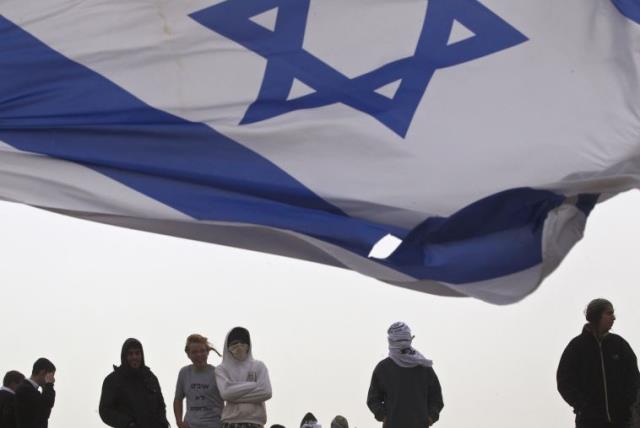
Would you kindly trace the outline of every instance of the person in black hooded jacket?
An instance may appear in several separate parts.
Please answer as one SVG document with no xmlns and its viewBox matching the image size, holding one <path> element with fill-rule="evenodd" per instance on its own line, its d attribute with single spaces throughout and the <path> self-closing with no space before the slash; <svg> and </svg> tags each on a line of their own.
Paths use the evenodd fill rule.
<svg viewBox="0 0 640 428">
<path fill-rule="evenodd" d="M 114 366 L 114 371 L 104 379 L 99 408 L 100 416 L 104 423 L 115 428 L 167 428 L 169 424 L 166 417 L 166 408 L 158 380 L 145 364 L 142 344 L 136 339 L 129 338 L 122 345 L 121 363 L 119 367 Z"/>
<path fill-rule="evenodd" d="M 589 303 L 585 314 L 588 322 L 584 327 L 582 333 L 570 342 L 563 353 L 557 371 L 557 387 L 564 400 L 575 409 L 577 428 L 627 428 L 631 421 L 631 408 L 636 398 L 640 376 L 635 355 L 629 344 L 620 336 L 609 332 L 615 320 L 613 305 L 607 299 L 595 299 Z"/>
</svg>

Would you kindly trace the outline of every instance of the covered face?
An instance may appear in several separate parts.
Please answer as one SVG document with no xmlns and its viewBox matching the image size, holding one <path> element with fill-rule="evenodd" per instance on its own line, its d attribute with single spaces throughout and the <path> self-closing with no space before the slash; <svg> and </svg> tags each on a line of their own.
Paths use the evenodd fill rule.
<svg viewBox="0 0 640 428">
<path fill-rule="evenodd" d="M 229 352 L 237 361 L 245 361 L 250 355 L 251 344 L 249 331 L 242 327 L 236 327 L 229 332 L 226 345 Z"/>
</svg>

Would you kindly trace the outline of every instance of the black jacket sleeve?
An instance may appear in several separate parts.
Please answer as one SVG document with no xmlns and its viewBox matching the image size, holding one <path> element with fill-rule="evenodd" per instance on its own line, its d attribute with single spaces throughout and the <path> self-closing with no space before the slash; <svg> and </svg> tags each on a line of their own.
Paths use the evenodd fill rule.
<svg viewBox="0 0 640 428">
<path fill-rule="evenodd" d="M 584 393 L 580 386 L 580 382 L 578 354 L 577 348 L 572 340 L 565 349 L 561 357 L 557 372 L 557 389 L 566 402 L 577 411 L 583 408 L 585 401 Z"/>
<path fill-rule="evenodd" d="M 373 373 L 367 399 L 367 405 L 378 421 L 383 421 L 386 416 L 386 412 L 384 404 L 385 402 L 385 392 L 381 384 L 379 377 L 379 366 L 377 366 Z"/>
<path fill-rule="evenodd" d="M 638 395 L 638 390 L 640 387 L 640 374 L 638 370 L 637 357 L 628 343 L 623 338 L 623 353 L 622 358 L 625 364 L 625 368 L 626 374 L 625 378 L 627 382 L 624 389 L 625 403 L 626 406 L 631 406 L 636 402 Z"/>
<path fill-rule="evenodd" d="M 15 423 L 15 401 L 12 396 L 12 398 L 6 402 L 2 408 L 2 413 L 0 416 L 0 427 L 5 428 L 15 428 L 16 424 Z"/>
<path fill-rule="evenodd" d="M 48 420 L 51 414 L 52 408 L 54 407 L 56 394 L 53 384 L 47 384 L 42 388 L 41 401 L 41 415 L 44 420 Z"/>
<path fill-rule="evenodd" d="M 153 375 L 153 382 L 155 383 L 155 387 L 157 391 L 158 401 L 158 409 L 159 415 L 158 415 L 161 425 L 168 427 L 170 426 L 166 416 L 166 406 L 160 386 L 159 381 L 155 375 Z"/>
<path fill-rule="evenodd" d="M 434 370 L 430 368 L 430 372 L 428 390 L 428 414 L 432 421 L 435 422 L 439 419 L 439 415 L 441 411 L 444 406 L 441 387 L 439 380 Z"/>
<path fill-rule="evenodd" d="M 117 401 L 117 379 L 111 375 L 106 377 L 103 383 L 99 407 L 99 413 L 101 418 L 104 423 L 114 428 L 127 428 L 131 422 L 133 422 L 132 418 L 118 410 Z"/>
</svg>

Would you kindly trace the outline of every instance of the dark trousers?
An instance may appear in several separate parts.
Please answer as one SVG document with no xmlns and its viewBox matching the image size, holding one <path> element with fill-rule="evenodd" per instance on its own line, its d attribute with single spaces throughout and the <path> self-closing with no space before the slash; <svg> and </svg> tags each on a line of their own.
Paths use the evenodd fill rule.
<svg viewBox="0 0 640 428">
<path fill-rule="evenodd" d="M 576 423 L 576 428 L 630 428 L 630 424 L 628 423 L 624 423 L 620 424 L 616 423 L 605 423 L 607 422 L 601 423 L 586 422 L 582 422 L 580 423 Z"/>
<path fill-rule="evenodd" d="M 256 424 L 248 423 L 223 423 L 221 428 L 262 428 L 262 426 Z"/>
</svg>

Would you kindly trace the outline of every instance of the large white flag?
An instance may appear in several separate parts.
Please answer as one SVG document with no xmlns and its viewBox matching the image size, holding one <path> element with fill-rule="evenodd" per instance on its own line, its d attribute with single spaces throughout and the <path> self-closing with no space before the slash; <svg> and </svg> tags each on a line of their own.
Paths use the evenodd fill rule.
<svg viewBox="0 0 640 428">
<path fill-rule="evenodd" d="M 515 302 L 534 290 L 582 235 L 586 218 L 598 200 L 640 185 L 640 1 L 634 0 L 100 0 L 0 0 L 0 198 L 101 222 L 289 256 L 352 269 L 382 281 L 435 294 L 472 296 L 498 304 Z M 379 246 L 388 241 L 399 245 L 384 253 Z"/>
</svg>

